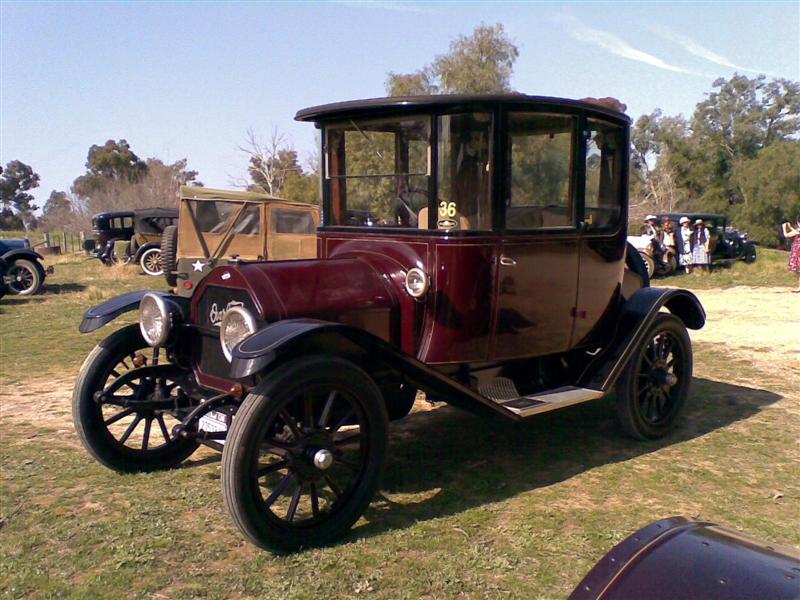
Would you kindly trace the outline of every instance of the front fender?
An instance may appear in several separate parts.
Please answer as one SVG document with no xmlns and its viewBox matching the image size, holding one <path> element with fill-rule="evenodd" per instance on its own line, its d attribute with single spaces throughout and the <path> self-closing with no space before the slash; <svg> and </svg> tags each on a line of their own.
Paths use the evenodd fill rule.
<svg viewBox="0 0 800 600">
<path fill-rule="evenodd" d="M 683 322 L 686 327 L 695 330 L 703 327 L 706 319 L 705 311 L 696 296 L 690 290 L 646 287 L 638 290 L 625 302 L 622 308 L 616 335 L 612 341 L 600 355 L 589 366 L 581 377 L 580 384 L 586 388 L 608 391 L 614 383 L 636 348 L 641 343 L 648 328 L 662 308 L 666 308 Z"/>
<path fill-rule="evenodd" d="M 153 290 L 140 290 L 118 296 L 91 308 L 86 311 L 79 327 L 80 333 L 88 333 L 98 329 L 125 313 L 137 309 L 143 296 L 148 293 L 156 294 L 174 301 L 177 305 L 182 307 L 187 304 L 186 299 L 165 292 Z"/>
</svg>

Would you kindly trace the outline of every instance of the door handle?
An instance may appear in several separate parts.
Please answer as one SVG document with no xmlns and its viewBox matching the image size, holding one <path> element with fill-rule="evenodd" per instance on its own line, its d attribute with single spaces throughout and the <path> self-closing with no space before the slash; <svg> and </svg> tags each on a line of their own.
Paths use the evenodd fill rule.
<svg viewBox="0 0 800 600">
<path fill-rule="evenodd" d="M 500 260 L 500 264 L 506 266 L 514 266 L 518 263 L 515 262 L 517 261 L 512 258 L 501 255 Z"/>
</svg>

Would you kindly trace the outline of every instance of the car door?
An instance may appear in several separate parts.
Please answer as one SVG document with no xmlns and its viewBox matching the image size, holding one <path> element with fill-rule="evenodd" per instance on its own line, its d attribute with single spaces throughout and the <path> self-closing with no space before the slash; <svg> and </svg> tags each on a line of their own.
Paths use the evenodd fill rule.
<svg viewBox="0 0 800 600">
<path fill-rule="evenodd" d="M 574 318 L 579 262 L 579 236 L 576 217 L 574 173 L 577 138 L 577 116 L 512 111 L 507 114 L 507 136 L 504 144 L 507 178 L 504 193 L 504 227 L 499 247 L 497 288 L 494 327 L 493 359 L 506 359 L 552 354 L 567 350 L 570 346 Z"/>
<path fill-rule="evenodd" d="M 582 140 L 579 197 L 580 258 L 577 301 L 575 307 L 575 319 L 571 347 L 603 342 L 603 332 L 596 329 L 604 315 L 614 308 L 624 275 L 626 203 L 624 172 L 628 160 L 626 128 L 622 125 L 589 118 L 582 125 Z"/>
</svg>

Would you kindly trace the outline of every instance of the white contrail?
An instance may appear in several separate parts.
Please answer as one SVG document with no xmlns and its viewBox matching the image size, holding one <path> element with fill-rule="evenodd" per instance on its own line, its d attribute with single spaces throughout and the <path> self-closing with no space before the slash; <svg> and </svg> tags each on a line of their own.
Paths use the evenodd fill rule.
<svg viewBox="0 0 800 600">
<path fill-rule="evenodd" d="M 650 29 L 659 36 L 680 46 L 685 50 L 693 55 L 712 63 L 739 71 L 745 71 L 759 73 L 764 73 L 773 76 L 778 76 L 761 70 L 750 68 L 737 64 L 725 57 L 703 46 L 687 36 L 664 26 L 656 25 L 651 25 Z"/>
<path fill-rule="evenodd" d="M 576 19 L 569 17 L 564 17 L 559 20 L 565 21 L 569 27 L 569 35 L 577 40 L 593 44 L 602 48 L 615 55 L 677 73 L 699 74 L 689 69 L 671 64 L 653 55 L 633 47 L 622 39 L 611 33 L 585 26 Z"/>
</svg>

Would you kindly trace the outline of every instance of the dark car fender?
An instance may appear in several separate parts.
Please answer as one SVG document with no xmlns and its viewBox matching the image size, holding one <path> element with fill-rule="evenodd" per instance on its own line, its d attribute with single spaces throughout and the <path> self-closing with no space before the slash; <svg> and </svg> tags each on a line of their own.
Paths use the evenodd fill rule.
<svg viewBox="0 0 800 600">
<path fill-rule="evenodd" d="M 296 356 L 320 353 L 348 357 L 359 363 L 368 362 L 372 365 L 385 366 L 398 373 L 418 388 L 433 392 L 450 403 L 471 410 L 488 411 L 517 420 L 521 419 L 515 413 L 487 399 L 445 374 L 425 364 L 386 341 L 360 328 L 344 324 L 312 319 L 286 319 L 271 324 L 251 335 L 232 349 L 231 378 L 239 379 L 268 371 L 286 360 Z"/>
<path fill-rule="evenodd" d="M 746 598 L 800 599 L 800 550 L 759 540 L 741 532 L 708 522 L 681 517 L 672 517 L 654 522 L 636 532 L 613 548 L 598 562 L 569 596 L 569 600 L 625 600 L 633 598 L 661 599 L 696 598 L 730 600 Z"/>
<path fill-rule="evenodd" d="M 621 309 L 617 331 L 612 341 L 586 369 L 580 380 L 580 385 L 592 389 L 608 391 L 613 385 L 635 350 L 643 341 L 648 328 L 652 323 L 663 307 L 681 320 L 687 328 L 696 330 L 704 326 L 706 318 L 705 312 L 700 302 L 692 292 L 680 289 L 646 287 L 638 290 L 625 301 Z"/>
<path fill-rule="evenodd" d="M 86 311 L 79 327 L 80 333 L 88 333 L 96 330 L 117 318 L 119 316 L 127 312 L 138 309 L 142 297 L 147 293 L 155 294 L 170 300 L 181 309 L 184 315 L 188 314 L 188 300 L 166 292 L 151 290 L 140 290 L 118 296 L 91 308 Z"/>
<path fill-rule="evenodd" d="M 28 248 L 12 249 L 1 256 L 8 264 L 19 259 L 25 259 L 30 260 L 39 266 L 42 271 L 44 271 L 44 269 L 38 261 L 44 260 L 42 255 Z"/>
</svg>

